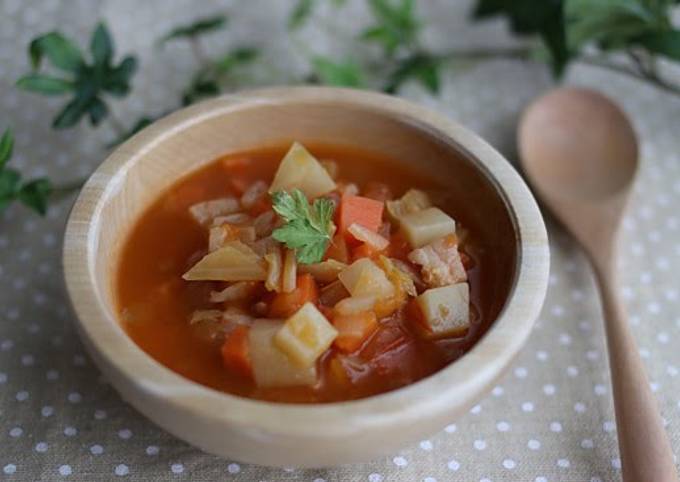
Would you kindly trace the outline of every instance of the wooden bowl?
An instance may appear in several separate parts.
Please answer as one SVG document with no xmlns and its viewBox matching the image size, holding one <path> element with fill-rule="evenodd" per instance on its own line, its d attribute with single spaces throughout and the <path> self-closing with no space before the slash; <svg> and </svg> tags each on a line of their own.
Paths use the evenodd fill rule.
<svg viewBox="0 0 680 482">
<path fill-rule="evenodd" d="M 364 461 L 387 454 L 434 433 L 478 401 L 499 378 L 526 341 L 544 299 L 549 271 L 549 254 L 546 231 L 539 209 L 527 186 L 508 162 L 482 139 L 454 122 L 406 101 L 381 94 L 335 88 L 287 87 L 244 92 L 219 98 L 186 108 L 158 121 L 116 149 L 89 179 L 76 201 L 66 229 L 63 258 L 66 284 L 76 316 L 76 327 L 92 358 L 124 399 L 168 432 L 210 453 L 245 462 L 275 466 L 320 467 Z M 439 372 L 409 386 L 377 396 L 350 402 L 308 405 L 270 403 L 241 398 L 207 388 L 166 369 L 135 345 L 122 329 L 115 314 L 113 282 L 120 248 L 131 226 L 147 206 L 179 178 L 224 154 L 293 139 L 363 146 L 445 178 L 453 193 L 467 193 L 460 199 L 490 234 L 507 240 L 511 254 L 508 275 L 514 280 L 500 315 L 488 331 L 467 354 Z"/>
</svg>

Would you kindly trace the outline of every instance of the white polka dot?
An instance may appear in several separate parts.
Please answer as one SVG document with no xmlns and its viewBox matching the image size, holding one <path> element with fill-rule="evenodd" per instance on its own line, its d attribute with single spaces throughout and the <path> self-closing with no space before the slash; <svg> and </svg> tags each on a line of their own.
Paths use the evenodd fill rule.
<svg viewBox="0 0 680 482">
<path fill-rule="evenodd" d="M 7 339 L 0 342 L 0 350 L 3 351 L 8 351 L 13 348 L 14 344 L 15 343 L 11 340 Z"/>
<path fill-rule="evenodd" d="M 452 471 L 458 471 L 460 467 L 460 463 L 456 460 L 451 459 L 447 464 L 448 469 Z"/>
<path fill-rule="evenodd" d="M 437 482 L 437 480 L 433 477 L 425 477 L 422 482 Z"/>
<path fill-rule="evenodd" d="M 612 421 L 605 421 L 603 424 L 603 430 L 606 432 L 612 432 L 616 430 L 616 424 Z"/>
<path fill-rule="evenodd" d="M 594 387 L 594 392 L 595 394 L 600 396 L 605 395 L 607 391 L 605 386 L 601 384 L 596 384 Z"/>
<path fill-rule="evenodd" d="M 504 391 L 503 387 L 499 386 L 497 386 L 493 388 L 492 392 L 493 396 L 498 397 L 502 396 L 504 393 Z"/>
<path fill-rule="evenodd" d="M 567 375 L 573 378 L 577 376 L 579 372 L 578 368 L 574 366 L 568 366 L 567 369 Z"/>
<path fill-rule="evenodd" d="M 548 353 L 544 351 L 538 351 L 536 354 L 536 358 L 540 361 L 546 361 L 549 357 Z"/>
<path fill-rule="evenodd" d="M 619 470 L 621 469 L 621 462 L 620 458 L 615 458 L 611 460 L 611 464 L 614 469 Z"/>
<path fill-rule="evenodd" d="M 569 468 L 570 466 L 570 461 L 567 459 L 558 459 L 557 464 L 558 467 L 563 468 Z"/>
<path fill-rule="evenodd" d="M 45 442 L 38 442 L 35 446 L 34 448 L 36 452 L 43 453 L 47 452 L 48 448 L 48 444 Z"/>
<path fill-rule="evenodd" d="M 95 410 L 94 414 L 94 418 L 98 420 L 102 420 L 106 418 L 107 416 L 107 415 L 106 411 L 98 409 L 99 410 Z"/>
<path fill-rule="evenodd" d="M 20 437 L 23 433 L 23 429 L 20 427 L 15 427 L 11 429 L 10 428 L 9 434 L 11 437 L 16 438 Z"/>
<path fill-rule="evenodd" d="M 558 338 L 558 341 L 560 345 L 567 346 L 571 344 L 572 343 L 572 339 L 570 335 L 566 333 L 561 333 Z"/>
<path fill-rule="evenodd" d="M 473 445 L 476 450 L 481 450 L 479 451 L 486 449 L 487 445 L 485 441 L 485 440 L 480 439 L 473 441 Z"/>
<path fill-rule="evenodd" d="M 51 381 L 57 380 L 59 377 L 59 372 L 56 370 L 55 370 L 51 369 L 53 370 L 48 370 L 46 373 L 46 378 Z"/>
<path fill-rule="evenodd" d="M 132 437 L 132 433 L 131 430 L 127 429 L 123 429 L 118 432 L 119 439 L 120 438 L 124 440 L 130 439 Z"/>
<path fill-rule="evenodd" d="M 176 474 L 180 474 L 184 472 L 184 467 L 182 464 L 178 463 L 171 465 L 171 469 L 172 473 Z"/>
<path fill-rule="evenodd" d="M 659 332 L 657 335 L 657 339 L 660 343 L 665 344 L 666 344 L 669 342 L 670 338 L 667 332 Z"/>
<path fill-rule="evenodd" d="M 43 417 L 48 417 L 54 414 L 54 408 L 50 406 L 43 406 L 41 410 L 41 413 Z"/>
<path fill-rule="evenodd" d="M 659 383 L 654 381 L 651 381 L 649 385 L 650 385 L 650 387 L 651 391 L 655 393 L 658 392 L 661 387 Z"/>
<path fill-rule="evenodd" d="M 527 444 L 528 448 L 532 450 L 536 450 L 540 449 L 541 445 L 541 444 L 538 440 L 532 439 L 530 440 L 529 440 Z"/>
<path fill-rule="evenodd" d="M 543 386 L 543 391 L 547 396 L 551 396 L 555 394 L 556 390 L 555 386 L 551 384 L 547 384 Z"/>
<path fill-rule="evenodd" d="M 10 464 L 12 463 L 5 465 L 3 468 L 3 472 L 8 475 L 14 474 L 16 472 L 17 468 L 15 464 Z"/>
<path fill-rule="evenodd" d="M 673 377 L 677 376 L 679 372 L 677 367 L 670 365 L 666 367 L 667 374 L 672 377 Z"/>
<path fill-rule="evenodd" d="M 526 378 L 526 377 L 528 373 L 527 369 L 523 367 L 519 367 L 514 370 L 514 373 L 516 377 L 521 379 Z"/>
<path fill-rule="evenodd" d="M 315 482 L 326 482 L 326 480 L 322 478 L 316 478 L 312 481 Z"/>
<path fill-rule="evenodd" d="M 72 469 L 70 465 L 61 465 L 58 469 L 59 474 L 63 476 L 68 476 L 72 474 Z"/>
<path fill-rule="evenodd" d="M 30 354 L 26 354 L 21 356 L 21 364 L 25 366 L 30 366 L 34 365 L 35 361 L 34 356 Z"/>
<path fill-rule="evenodd" d="M 421 449 L 426 451 L 430 451 L 433 449 L 433 445 L 431 441 L 427 440 L 422 440 L 419 445 Z"/>
<path fill-rule="evenodd" d="M 155 446 L 151 445 L 153 446 L 148 446 L 146 449 L 146 454 L 150 456 L 153 456 L 158 454 L 159 452 L 159 447 Z"/>
<path fill-rule="evenodd" d="M 74 427 L 69 426 L 64 429 L 64 435 L 69 436 L 75 436 L 77 433 L 77 429 Z"/>
<path fill-rule="evenodd" d="M 22 402 L 22 401 L 26 401 L 29 397 L 29 393 L 27 391 L 23 390 L 16 393 L 16 400 Z"/>
<path fill-rule="evenodd" d="M 578 413 L 584 413 L 586 410 L 586 406 L 581 402 L 576 402 L 574 406 L 574 410 Z"/>
<path fill-rule="evenodd" d="M 68 394 L 67 399 L 70 403 L 77 403 L 81 402 L 82 398 L 81 394 L 77 392 L 72 392 Z"/>
<path fill-rule="evenodd" d="M 533 412 L 534 408 L 534 404 L 531 402 L 523 402 L 521 406 L 522 411 L 527 412 Z"/>
<path fill-rule="evenodd" d="M 475 414 L 479 414 L 482 410 L 481 406 L 479 405 L 475 405 L 470 409 L 470 413 Z"/>
<path fill-rule="evenodd" d="M 594 442 L 590 439 L 585 439 L 581 441 L 580 446 L 585 449 L 590 449 L 594 448 Z"/>
<path fill-rule="evenodd" d="M 516 467 L 516 463 L 514 460 L 510 459 L 505 459 L 502 463 L 503 467 L 509 470 L 511 470 L 515 468 Z"/>
<path fill-rule="evenodd" d="M 501 432 L 506 432 L 510 430 L 510 425 L 509 423 L 504 421 L 501 421 L 496 424 L 496 426 L 497 430 Z"/>
<path fill-rule="evenodd" d="M 586 358 L 591 361 L 595 361 L 595 360 L 599 359 L 599 352 L 595 350 L 588 350 L 586 353 Z"/>
<path fill-rule="evenodd" d="M 590 482 L 602 482 L 602 479 L 598 477 L 591 477 Z"/>
<path fill-rule="evenodd" d="M 2 372 L 0 372 L 0 384 L 3 384 L 7 382 L 8 378 L 6 373 Z"/>
<path fill-rule="evenodd" d="M 101 445 L 95 444 L 90 447 L 90 450 L 91 454 L 95 455 L 99 455 L 103 453 L 104 451 L 103 447 Z"/>
<path fill-rule="evenodd" d="M 551 422 L 549 426 L 550 430 L 557 433 L 562 432 L 562 427 L 561 423 L 557 422 Z"/>
<path fill-rule="evenodd" d="M 456 432 L 457 428 L 456 424 L 450 424 L 446 426 L 444 430 L 448 433 L 452 433 Z"/>
<path fill-rule="evenodd" d="M 371 482 L 382 482 L 383 480 L 383 478 L 381 474 L 375 473 L 371 473 L 368 477 L 368 481 Z"/>
<path fill-rule="evenodd" d="M 125 476 L 129 474 L 129 467 L 124 464 L 120 464 L 115 467 L 114 472 L 117 476 Z"/>
<path fill-rule="evenodd" d="M 404 467 L 408 465 L 408 461 L 403 457 L 399 456 L 393 458 L 393 462 L 396 466 L 400 467 Z"/>
</svg>

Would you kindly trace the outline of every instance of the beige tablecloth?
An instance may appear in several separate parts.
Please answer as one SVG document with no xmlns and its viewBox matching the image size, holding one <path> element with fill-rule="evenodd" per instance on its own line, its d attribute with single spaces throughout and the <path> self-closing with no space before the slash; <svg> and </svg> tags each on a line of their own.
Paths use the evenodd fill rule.
<svg viewBox="0 0 680 482">
<path fill-rule="evenodd" d="M 621 478 L 600 312 L 588 266 L 572 242 L 550 221 L 552 273 L 546 305 L 527 345 L 508 374 L 471 412 L 427 439 L 373 463 L 327 470 L 267 469 L 209 456 L 157 428 L 120 399 L 91 363 L 74 332 L 61 284 L 60 244 L 70 199 L 55 206 L 44 220 L 15 205 L 0 217 L 0 480 L 161 480 L 430 481 L 607 481 Z M 12 83 L 29 68 L 24 48 L 32 37 L 57 27 L 83 40 L 99 17 L 108 20 L 121 52 L 138 51 L 142 68 L 135 81 L 135 94 L 113 107 L 126 123 L 144 112 L 159 112 L 173 105 L 195 66 L 186 46 L 178 44 L 157 51 L 152 41 L 181 20 L 226 9 L 232 16 L 229 31 L 209 38 L 209 51 L 246 41 L 263 47 L 267 64 L 255 73 L 254 85 L 305 71 L 305 62 L 282 26 L 291 2 L 81 0 L 60 1 L 1 0 L 0 5 L 0 126 L 13 125 L 18 139 L 13 164 L 28 173 L 66 181 L 88 173 L 104 158 L 112 131 L 85 127 L 61 133 L 49 129 L 50 120 L 64 99 L 45 99 L 17 91 Z M 601 89 L 619 101 L 632 118 L 642 139 L 642 163 L 632 202 L 623 230 L 620 272 L 631 324 L 677 454 L 680 449 L 680 354 L 676 345 L 680 330 L 680 300 L 678 278 L 680 262 L 680 100 L 632 80 L 591 67 L 574 66 L 566 82 Z M 475 130 L 505 152 L 513 152 L 514 123 L 525 104 L 551 83 L 543 67 L 505 60 L 447 69 L 441 95 L 433 98 L 417 86 L 408 86 L 401 94 L 444 113 Z M 468 2 L 433 0 L 418 2 L 427 21 L 426 42 L 434 46 L 498 45 L 508 40 L 501 22 L 472 26 L 467 23 Z M 360 29 L 368 20 L 363 2 L 355 0 L 338 13 L 323 4 L 316 22 L 297 35 L 316 51 L 342 55 L 353 49 L 337 36 Z"/>
</svg>

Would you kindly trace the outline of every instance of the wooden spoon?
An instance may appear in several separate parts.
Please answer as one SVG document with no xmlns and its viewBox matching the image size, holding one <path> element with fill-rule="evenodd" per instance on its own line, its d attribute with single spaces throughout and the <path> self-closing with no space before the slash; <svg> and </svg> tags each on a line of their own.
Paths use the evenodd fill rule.
<svg viewBox="0 0 680 482">
<path fill-rule="evenodd" d="M 632 126 L 622 111 L 604 96 L 591 90 L 576 88 L 560 88 L 546 94 L 531 105 L 521 119 L 518 137 L 521 162 L 527 177 L 539 196 L 583 247 L 593 265 L 602 300 L 611 373 L 623 479 L 632 482 L 649 481 L 662 482 L 678 481 L 672 452 L 634 340 L 629 330 L 627 318 L 616 287 L 616 238 L 622 214 L 634 180 L 638 162 L 638 146 Z"/>
</svg>

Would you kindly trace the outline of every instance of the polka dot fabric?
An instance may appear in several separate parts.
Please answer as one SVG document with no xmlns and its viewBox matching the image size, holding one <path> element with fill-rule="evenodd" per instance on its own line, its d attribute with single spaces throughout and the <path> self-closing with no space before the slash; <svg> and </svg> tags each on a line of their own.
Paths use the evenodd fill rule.
<svg viewBox="0 0 680 482">
<path fill-rule="evenodd" d="M 91 362 L 75 334 L 61 283 L 60 242 L 71 199 L 55 206 L 43 220 L 28 213 L 22 206 L 12 206 L 0 218 L 0 480 L 20 481 L 165 480 L 265 480 L 319 482 L 344 481 L 468 481 L 609 481 L 621 479 L 605 347 L 597 297 L 586 260 L 571 240 L 550 220 L 552 271 L 547 302 L 527 346 L 504 378 L 469 413 L 405 449 L 370 463 L 327 470 L 269 469 L 211 457 L 164 432 L 123 402 Z M 305 60 L 285 33 L 285 17 L 292 3 L 269 0 L 267 9 L 259 2 L 177 0 L 170 6 L 160 0 L 75 0 L 71 2 L 4 0 L 0 4 L 0 127 L 10 123 L 16 133 L 15 166 L 30 175 L 48 174 L 61 182 L 89 173 L 106 155 L 104 146 L 114 134 L 105 127 L 95 131 L 86 126 L 69 131 L 53 131 L 48 126 L 63 98 L 39 98 L 12 87 L 17 77 L 28 70 L 25 48 L 32 36 L 58 27 L 83 42 L 99 17 L 107 20 L 117 41 L 117 53 L 136 51 L 142 67 L 134 83 L 135 95 L 112 106 L 127 124 L 144 112 L 160 112 L 170 106 L 196 67 L 187 47 L 179 43 L 155 50 L 152 41 L 172 26 L 187 19 L 225 10 L 233 17 L 227 33 L 206 38 L 207 49 L 213 53 L 240 43 L 255 43 L 265 50 L 263 65 L 254 70 L 252 86 L 271 82 L 272 72 L 280 72 L 281 80 L 304 71 Z M 631 205 L 623 226 L 619 262 L 623 294 L 633 330 L 677 455 L 680 449 L 680 356 L 673 342 L 680 334 L 680 293 L 677 281 L 680 259 L 680 142 L 677 135 L 680 100 L 624 77 L 585 66 L 573 66 L 566 83 L 598 88 L 617 100 L 630 115 L 642 140 L 642 162 Z M 543 67 L 507 61 L 444 69 L 442 94 L 434 98 L 415 85 L 408 85 L 401 94 L 466 124 L 504 152 L 514 152 L 514 124 L 526 103 L 551 86 Z M 509 40 L 501 22 L 474 26 L 467 23 L 468 1 L 433 0 L 418 3 L 426 22 L 425 42 L 433 48 L 501 44 Z M 323 21 L 358 31 L 369 22 L 364 1 L 355 0 L 339 11 L 320 1 L 317 21 L 295 35 L 318 52 L 338 56 L 350 54 L 350 44 L 335 37 L 345 33 L 325 28 Z"/>
</svg>

